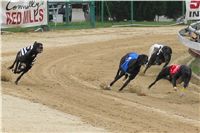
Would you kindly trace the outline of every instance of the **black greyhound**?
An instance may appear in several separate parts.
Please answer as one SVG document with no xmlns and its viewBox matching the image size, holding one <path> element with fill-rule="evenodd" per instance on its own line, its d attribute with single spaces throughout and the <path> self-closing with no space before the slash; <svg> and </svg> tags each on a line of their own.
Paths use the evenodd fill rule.
<svg viewBox="0 0 200 133">
<path fill-rule="evenodd" d="M 174 88 L 175 90 L 176 88 L 176 83 L 177 79 L 181 79 L 181 83 L 183 80 L 184 84 L 183 86 L 185 90 L 186 86 L 187 87 L 191 78 L 192 73 L 191 68 L 187 67 L 189 66 L 181 65 L 170 65 L 170 66 L 163 68 L 159 74 L 158 75 L 155 81 L 151 84 L 150 84 L 148 88 L 150 89 L 155 83 L 161 79 L 165 79 L 169 80 L 172 84 Z"/>
<path fill-rule="evenodd" d="M 167 66 L 169 63 L 171 59 L 172 49 L 168 46 L 166 46 L 158 44 L 154 44 L 150 49 L 150 53 L 149 57 L 148 62 L 145 68 L 144 73 L 146 72 L 148 68 L 149 68 L 153 65 L 162 65 L 160 64 L 165 63 L 163 67 L 163 68 Z"/>
<path fill-rule="evenodd" d="M 122 77 L 125 76 L 124 80 L 126 80 L 126 81 L 123 85 L 119 90 L 120 91 L 122 91 L 124 87 L 126 87 L 130 81 L 134 79 L 136 77 L 140 70 L 141 66 L 146 64 L 148 61 L 148 56 L 143 54 L 139 55 L 135 53 L 129 53 L 127 54 L 121 58 L 119 68 L 116 75 L 114 79 L 110 84 L 107 89 L 111 89 L 111 86 L 118 80 Z M 128 80 L 125 79 L 129 78 L 128 79 Z"/>
<path fill-rule="evenodd" d="M 33 65 L 33 61 L 34 62 L 37 55 L 37 54 L 42 53 L 43 49 L 43 44 L 41 43 L 39 43 L 35 41 L 33 45 L 25 48 L 23 48 L 17 53 L 14 63 L 9 67 L 8 68 L 8 69 L 12 69 L 12 70 L 14 74 L 20 74 L 20 76 L 16 79 L 15 84 L 18 84 L 18 82 L 24 74 L 30 70 Z"/>
</svg>

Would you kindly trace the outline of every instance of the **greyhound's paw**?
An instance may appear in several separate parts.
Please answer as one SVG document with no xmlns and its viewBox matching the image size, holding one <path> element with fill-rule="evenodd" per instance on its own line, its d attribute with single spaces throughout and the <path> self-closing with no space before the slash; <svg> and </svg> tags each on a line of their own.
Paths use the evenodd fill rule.
<svg viewBox="0 0 200 133">
<path fill-rule="evenodd" d="M 18 85 L 18 81 L 15 81 L 15 84 Z"/>
<path fill-rule="evenodd" d="M 111 90 L 111 86 L 109 85 L 108 85 L 103 88 L 106 90 Z"/>
<path fill-rule="evenodd" d="M 119 89 L 118 92 L 122 92 L 123 89 Z"/>
<path fill-rule="evenodd" d="M 107 90 L 111 90 L 111 86 L 109 85 L 104 84 L 106 83 L 101 83 L 100 86 L 102 89 Z"/>
<path fill-rule="evenodd" d="M 175 90 L 173 91 L 177 91 L 177 87 L 172 88 Z"/>
</svg>

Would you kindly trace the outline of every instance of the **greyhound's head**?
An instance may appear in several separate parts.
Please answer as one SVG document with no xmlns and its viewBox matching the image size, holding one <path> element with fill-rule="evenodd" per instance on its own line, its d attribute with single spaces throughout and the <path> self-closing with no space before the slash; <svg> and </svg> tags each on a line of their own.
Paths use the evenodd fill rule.
<svg viewBox="0 0 200 133">
<path fill-rule="evenodd" d="M 165 45 L 162 49 L 163 54 L 165 61 L 165 62 L 169 62 L 171 59 L 172 49 L 170 47 L 166 46 Z"/>
<path fill-rule="evenodd" d="M 148 61 L 148 56 L 144 54 L 143 54 L 139 55 L 139 56 L 137 60 L 140 66 L 141 65 L 145 65 Z"/>
<path fill-rule="evenodd" d="M 33 48 L 34 52 L 38 54 L 38 53 L 42 53 L 43 51 L 43 44 L 41 43 L 39 43 L 35 41 L 33 45 Z"/>
</svg>

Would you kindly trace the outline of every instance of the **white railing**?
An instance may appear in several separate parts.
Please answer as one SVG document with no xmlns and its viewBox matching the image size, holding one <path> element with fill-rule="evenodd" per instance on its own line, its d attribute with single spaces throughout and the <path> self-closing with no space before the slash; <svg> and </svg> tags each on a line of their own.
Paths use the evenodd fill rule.
<svg viewBox="0 0 200 133">
<path fill-rule="evenodd" d="M 196 34 L 197 38 L 198 39 L 200 39 L 200 26 L 200 21 L 197 22 L 193 23 L 186 28 L 179 31 L 178 33 L 178 37 L 181 43 L 190 48 L 196 50 L 200 51 L 200 44 L 199 42 L 200 40 L 198 41 L 199 40 L 195 40 L 198 42 L 193 41 L 192 37 L 191 39 L 189 35 L 192 33 Z M 187 36 L 189 37 L 186 37 Z"/>
</svg>

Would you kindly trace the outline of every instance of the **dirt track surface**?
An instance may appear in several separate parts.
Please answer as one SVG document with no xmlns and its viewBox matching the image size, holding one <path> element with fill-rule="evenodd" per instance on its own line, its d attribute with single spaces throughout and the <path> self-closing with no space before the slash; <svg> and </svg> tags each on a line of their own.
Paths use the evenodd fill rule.
<svg viewBox="0 0 200 133">
<path fill-rule="evenodd" d="M 7 95 L 3 95 L 3 103 L 2 107 L 4 108 L 3 113 L 3 117 L 2 124 L 3 122 L 3 127 L 2 131 L 8 133 L 16 133 L 14 132 L 23 133 L 28 133 L 49 132 L 66 132 L 75 133 L 85 131 L 83 132 L 91 133 L 95 132 L 100 133 L 105 133 L 106 131 L 102 129 L 98 128 L 95 128 L 89 125 L 84 123 L 77 117 L 61 112 L 56 110 L 50 109 L 47 107 L 43 105 L 26 100 Z"/>
<path fill-rule="evenodd" d="M 13 83 L 16 77 L 14 74 L 11 82 L 2 82 L 3 89 L 3 93 L 16 96 L 27 99 L 34 102 L 38 102 L 60 111 L 81 117 L 86 122 L 96 127 L 102 127 L 113 132 L 174 132 L 197 133 L 200 129 L 200 101 L 199 97 L 200 87 L 190 85 L 185 97 L 180 97 L 180 92 L 173 91 L 172 86 L 168 81 L 162 80 L 157 83 L 151 90 L 147 90 L 147 86 L 153 81 L 160 70 L 162 66 L 154 66 L 147 71 L 146 75 L 139 74 L 122 93 L 117 91 L 122 84 L 121 80 L 113 86 L 111 91 L 102 90 L 99 86 L 102 84 L 108 84 L 114 77 L 116 73 L 120 59 L 125 53 L 133 51 L 140 53 L 144 53 L 148 54 L 149 47 L 154 43 L 159 42 L 164 43 L 172 47 L 173 51 L 173 55 L 172 62 L 176 62 L 181 58 L 188 57 L 187 48 L 180 44 L 177 38 L 177 32 L 183 27 L 165 27 L 161 28 L 115 28 L 73 31 L 58 31 L 43 33 L 23 33 L 3 35 L 2 38 L 3 45 L 2 49 L 3 63 L 3 67 L 10 65 L 17 50 L 22 47 L 36 40 L 45 44 L 44 52 L 38 56 L 36 63 L 30 72 L 24 76 L 18 86 Z M 141 91 L 147 96 L 140 96 L 136 95 Z"/>
</svg>

